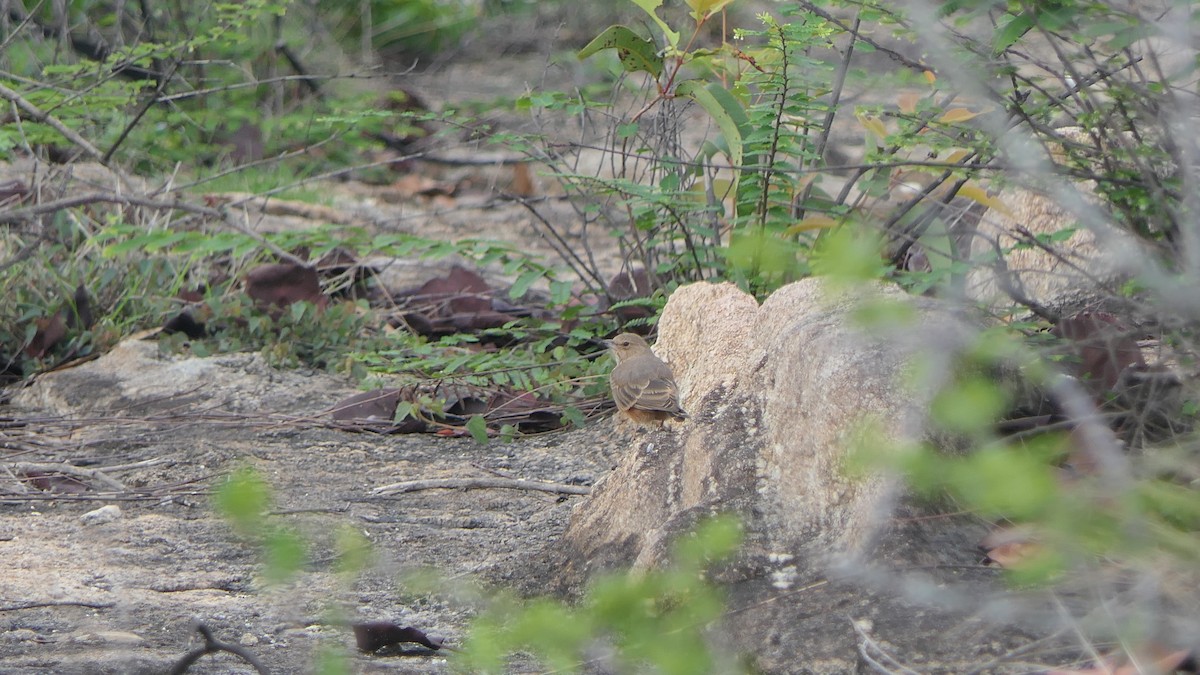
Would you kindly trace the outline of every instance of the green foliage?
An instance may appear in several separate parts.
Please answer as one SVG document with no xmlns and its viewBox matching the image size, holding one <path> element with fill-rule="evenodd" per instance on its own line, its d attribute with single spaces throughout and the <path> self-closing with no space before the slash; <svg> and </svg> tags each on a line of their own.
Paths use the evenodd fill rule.
<svg viewBox="0 0 1200 675">
<path fill-rule="evenodd" d="M 696 531 L 676 541 L 673 567 L 634 574 L 614 574 L 595 580 L 577 608 L 546 598 L 521 603 L 508 596 L 498 597 L 473 623 L 462 666 L 475 672 L 502 672 L 508 655 L 525 650 L 537 656 L 545 666 L 559 672 L 581 672 L 588 662 L 586 656 L 596 644 L 609 644 L 615 652 L 611 666 L 622 672 L 639 672 L 648 666 L 656 672 L 685 675 L 731 671 L 719 664 L 706 638 L 706 628 L 722 614 L 724 604 L 721 592 L 705 580 L 705 569 L 731 557 L 741 542 L 741 530 L 735 519 L 725 516 L 703 522 Z"/>
<path fill-rule="evenodd" d="M 216 11 L 191 10 L 190 6 L 151 7 L 148 17 L 132 10 L 122 17 L 92 6 L 71 6 L 62 18 L 40 4 L 32 18 L 45 26 L 72 25 L 72 39 L 101 43 L 106 51 L 97 61 L 80 58 L 33 25 L 20 26 L 0 55 L 0 66 L 11 75 L 0 80 L 30 103 L 47 112 L 97 147 L 105 160 L 152 176 L 167 175 L 183 166 L 193 173 L 193 186 L 212 180 L 228 190 L 274 188 L 352 163 L 377 146 L 379 131 L 405 136 L 420 113 L 393 112 L 379 97 L 355 85 L 311 73 L 335 70 L 339 46 L 311 27 L 316 22 L 334 23 L 339 15 L 361 27 L 357 4 L 348 10 L 344 3 L 317 4 L 257 1 L 219 4 Z M 375 27 L 386 43 L 441 36 L 413 44 L 416 49 L 434 48 L 434 41 L 451 40 L 470 24 L 470 12 L 460 3 L 391 0 L 377 3 L 381 23 Z M 20 146 L 41 155 L 71 147 L 53 125 L 29 117 L 0 126 L 0 147 Z M 232 171 L 229 165 L 261 162 L 274 157 L 259 172 Z M 418 15 L 433 22 L 419 26 L 411 20 Z M 135 32 L 127 24 L 137 20 L 142 28 Z M 130 78 L 130 65 L 143 69 Z M 394 35 L 398 31 L 413 31 L 410 37 Z M 350 48 L 360 46 L 347 35 Z"/>
<path fill-rule="evenodd" d="M 305 544 L 298 534 L 290 530 L 273 526 L 268 523 L 266 512 L 272 501 L 271 493 L 266 483 L 254 468 L 244 467 L 230 474 L 215 490 L 213 500 L 215 509 L 232 524 L 238 534 L 261 548 L 264 561 L 263 576 L 268 583 L 277 584 L 291 579 L 303 566 L 307 557 Z"/>
<path fill-rule="evenodd" d="M 32 339 L 36 322 L 60 314 L 66 318 L 69 330 L 59 347 L 45 356 L 45 363 L 52 363 L 64 355 L 85 356 L 104 350 L 134 331 L 161 323 L 173 308 L 172 296 L 187 283 L 192 268 L 186 260 L 173 260 L 156 256 L 110 257 L 103 254 L 103 243 L 93 222 L 62 212 L 54 218 L 40 247 L 29 246 L 28 256 L 11 258 L 0 279 L 0 354 L 14 358 Z M 77 288 L 86 293 L 88 313 L 94 321 L 89 327 L 78 320 L 75 296 Z M 0 233 L 0 240 L 8 250 L 14 250 L 22 244 L 17 237 Z"/>
</svg>

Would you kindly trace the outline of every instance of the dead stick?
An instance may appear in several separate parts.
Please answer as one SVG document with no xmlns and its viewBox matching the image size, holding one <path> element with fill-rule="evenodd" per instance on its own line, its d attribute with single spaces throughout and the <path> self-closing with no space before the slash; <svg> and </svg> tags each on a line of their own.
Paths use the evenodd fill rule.
<svg viewBox="0 0 1200 675">
<path fill-rule="evenodd" d="M 87 469 L 63 463 L 36 463 L 22 462 L 10 465 L 14 471 L 27 477 L 33 472 L 54 473 L 65 475 L 77 478 L 88 479 L 99 482 L 112 489 L 123 492 L 127 490 L 126 486 L 118 480 L 112 478 L 99 469 Z"/>
<path fill-rule="evenodd" d="M 0 606 L 0 612 L 18 611 L 28 609 L 54 607 L 64 607 L 75 606 L 93 609 L 106 609 L 114 607 L 115 603 L 99 603 L 76 601 L 49 601 L 45 602 L 34 602 L 22 603 L 14 605 L 4 605 Z"/>
<path fill-rule="evenodd" d="M 51 115 L 41 110 L 23 97 L 19 93 L 0 84 L 0 97 L 12 103 L 29 115 L 32 120 L 46 124 L 56 130 L 64 137 L 93 158 L 106 166 L 109 164 L 102 153 L 76 132 Z"/>
<path fill-rule="evenodd" d="M 390 495 L 430 489 L 485 489 L 490 488 L 528 490 L 565 494 L 587 495 L 591 493 L 591 487 L 520 479 L 511 479 L 495 477 L 481 477 L 475 478 L 431 479 L 398 482 L 372 489 L 372 495 Z"/>
</svg>

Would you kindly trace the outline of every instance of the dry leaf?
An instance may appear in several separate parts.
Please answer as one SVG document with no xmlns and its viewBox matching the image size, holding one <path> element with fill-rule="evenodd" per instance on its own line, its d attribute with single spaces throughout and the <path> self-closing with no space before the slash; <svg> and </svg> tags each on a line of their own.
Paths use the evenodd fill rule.
<svg viewBox="0 0 1200 675">
<path fill-rule="evenodd" d="M 528 163 L 520 162 L 512 165 L 512 170 L 513 178 L 510 187 L 510 191 L 517 196 L 526 197 L 531 197 L 535 196 L 536 192 L 534 181 Z"/>
<path fill-rule="evenodd" d="M 964 108 L 954 108 L 949 110 L 940 117 L 938 121 L 947 124 L 961 122 L 969 120 L 979 115 L 981 113 L 976 113 Z"/>
<path fill-rule="evenodd" d="M 315 267 L 300 265 L 292 263 L 278 263 L 261 265 L 247 273 L 245 279 L 245 292 L 261 307 L 272 306 L 282 308 L 300 301 L 308 301 L 320 307 L 325 306 L 326 301 L 321 291 L 319 279 Z"/>
<path fill-rule="evenodd" d="M 880 118 L 864 114 L 858 114 L 857 118 L 864 128 L 871 133 L 882 139 L 888 136 L 885 124 Z"/>
<path fill-rule="evenodd" d="M 809 231 L 830 228 L 837 225 L 837 221 L 831 217 L 823 214 L 816 214 L 807 217 L 788 227 L 784 234 L 789 236 Z"/>
<path fill-rule="evenodd" d="M 969 182 L 961 186 L 956 193 L 959 196 L 969 199 L 998 212 L 1010 217 L 1015 217 L 1012 211 L 998 198 L 989 194 L 985 189 L 973 183 Z"/>
</svg>

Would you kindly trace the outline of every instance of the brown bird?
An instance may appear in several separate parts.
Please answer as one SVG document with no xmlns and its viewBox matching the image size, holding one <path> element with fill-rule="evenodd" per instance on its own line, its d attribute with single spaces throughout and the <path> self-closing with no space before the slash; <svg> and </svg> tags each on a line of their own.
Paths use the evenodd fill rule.
<svg viewBox="0 0 1200 675">
<path fill-rule="evenodd" d="M 648 343 L 637 334 L 621 333 L 607 343 L 617 363 L 610 374 L 610 385 L 618 410 L 638 425 L 662 424 L 668 419 L 682 420 L 688 417 L 680 406 L 677 388 L 670 367 L 652 352 Z"/>
</svg>

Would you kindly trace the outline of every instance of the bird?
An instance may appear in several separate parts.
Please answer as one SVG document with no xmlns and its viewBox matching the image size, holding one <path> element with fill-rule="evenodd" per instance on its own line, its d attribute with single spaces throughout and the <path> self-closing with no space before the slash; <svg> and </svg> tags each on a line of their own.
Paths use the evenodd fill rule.
<svg viewBox="0 0 1200 675">
<path fill-rule="evenodd" d="M 667 419 L 684 420 L 689 417 L 680 406 L 677 387 L 670 367 L 653 353 L 649 345 L 641 336 L 630 333 L 622 333 L 607 342 L 616 363 L 610 375 L 610 387 L 619 412 L 640 426 L 657 425 L 661 427 Z"/>
</svg>

